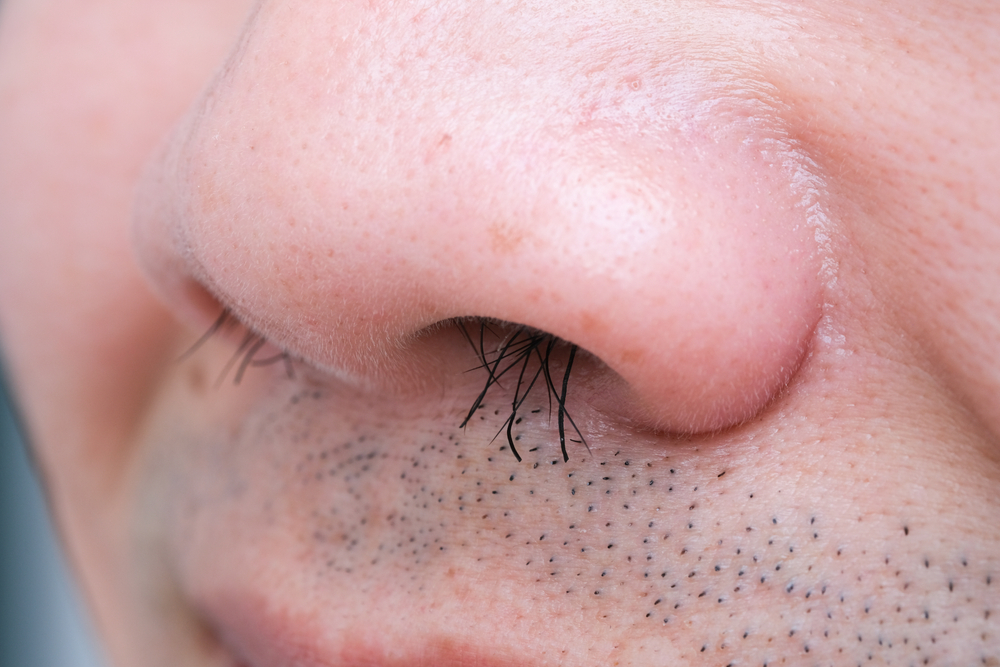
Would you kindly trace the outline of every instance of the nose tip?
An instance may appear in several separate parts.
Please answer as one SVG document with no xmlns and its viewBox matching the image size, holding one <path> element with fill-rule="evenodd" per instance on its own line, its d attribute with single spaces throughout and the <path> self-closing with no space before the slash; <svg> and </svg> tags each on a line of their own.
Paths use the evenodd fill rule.
<svg viewBox="0 0 1000 667">
<path fill-rule="evenodd" d="M 769 403 L 799 367 L 822 311 L 821 250 L 816 243 L 818 204 L 805 197 L 794 181 L 802 171 L 763 157 L 762 149 L 746 134 L 717 135 L 704 143 L 675 131 L 639 138 L 626 134 L 609 143 L 606 127 L 599 135 L 570 139 L 532 180 L 538 186 L 529 193 L 504 191 L 510 200 L 527 200 L 517 215 L 480 225 L 473 211 L 442 225 L 447 216 L 435 217 L 441 233 L 464 240 L 452 266 L 460 278 L 454 286 L 439 286 L 437 304 L 454 298 L 446 315 L 477 314 L 522 323 L 554 334 L 592 353 L 620 376 L 628 390 L 625 412 L 654 429 L 689 433 L 720 429 L 745 421 Z"/>
<path fill-rule="evenodd" d="M 785 166 L 763 159 L 745 137 L 712 140 L 713 156 L 681 135 L 670 135 L 652 147 L 636 141 L 595 142 L 583 137 L 540 160 L 536 145 L 530 148 L 537 167 L 520 169 L 514 179 L 478 165 L 482 157 L 453 145 L 449 158 L 421 175 L 433 184 L 417 183 L 404 173 L 386 171 L 378 195 L 345 179 L 323 190 L 338 193 L 336 201 L 290 201 L 279 194 L 294 189 L 296 179 L 257 184 L 254 206 L 218 206 L 218 195 L 206 200 L 203 193 L 225 187 L 227 201 L 249 196 L 238 184 L 218 185 L 219 173 L 193 173 L 196 188 L 186 216 L 160 216 L 148 238 L 171 237 L 170 243 L 146 242 L 149 263 L 161 266 L 159 281 L 190 292 L 190 281 L 175 279 L 178 274 L 193 275 L 264 333 L 328 369 L 359 378 L 406 361 L 396 354 L 414 334 L 435 323 L 455 317 L 483 316 L 527 325 L 570 341 L 601 359 L 626 382 L 635 414 L 652 427 L 681 433 L 718 429 L 743 421 L 767 404 L 798 367 L 823 306 L 815 228 Z M 504 160 L 532 162 L 514 150 Z"/>
<path fill-rule="evenodd" d="M 487 88 L 471 90 L 461 109 L 426 106 L 413 118 L 400 114 L 398 100 L 431 95 L 436 89 L 418 76 L 414 90 L 379 92 L 348 66 L 332 96 L 318 104 L 314 86 L 286 81 L 259 82 L 235 65 L 204 108 L 197 111 L 148 180 L 136 218 L 140 253 L 167 297 L 190 305 L 191 279 L 203 285 L 256 330 L 301 356 L 344 377 L 364 378 L 406 365 L 406 341 L 435 322 L 470 316 L 506 320 L 550 333 L 589 351 L 622 377 L 637 416 L 654 428 L 687 433 L 723 428 L 751 417 L 772 399 L 799 366 L 823 307 L 822 250 L 815 239 L 823 221 L 821 180 L 774 116 L 761 117 L 756 103 L 743 112 L 663 113 L 648 122 L 570 105 L 547 112 L 518 113 L 518 109 L 551 94 L 520 91 L 514 100 L 491 97 Z M 664 105 L 677 104 L 667 90 L 658 98 Z M 278 115 L 289 120 L 277 128 L 272 121 Z"/>
</svg>

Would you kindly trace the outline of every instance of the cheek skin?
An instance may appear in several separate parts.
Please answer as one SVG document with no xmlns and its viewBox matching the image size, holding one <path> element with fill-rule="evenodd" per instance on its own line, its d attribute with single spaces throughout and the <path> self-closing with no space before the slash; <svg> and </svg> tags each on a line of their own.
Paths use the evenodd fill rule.
<svg viewBox="0 0 1000 667">
<path fill-rule="evenodd" d="M 60 0 L 0 1 L 0 223 L 0 346 L 37 464 L 45 476 L 47 497 L 67 553 L 110 656 L 124 664 L 142 664 L 136 655 L 126 582 L 120 577 L 120 536 L 121 472 L 132 454 L 134 429 L 158 388 L 160 370 L 171 365 L 170 346 L 180 331 L 170 314 L 149 291 L 134 260 L 128 232 L 136 178 L 152 150 L 203 85 L 239 30 L 247 8 L 242 0 L 180 0 L 164 3 L 137 0 L 77 3 Z"/>
<path fill-rule="evenodd" d="M 544 402 L 514 431 L 525 461 L 517 464 L 501 439 L 489 443 L 503 419 L 503 396 L 494 397 L 464 431 L 457 429 L 477 385 L 456 384 L 438 401 L 389 405 L 318 377 L 289 381 L 273 375 L 255 388 L 226 389 L 227 399 L 207 397 L 239 414 L 252 407 L 237 429 L 212 416 L 189 433 L 179 433 L 174 412 L 190 416 L 207 396 L 180 380 L 151 428 L 142 485 L 152 498 L 141 524 L 163 526 L 163 543 L 179 585 L 226 647 L 248 665 L 295 664 L 401 665 L 524 664 L 856 664 L 874 655 L 885 664 L 986 664 L 997 651 L 997 544 L 979 529 L 999 519 L 996 504 L 984 501 L 995 478 L 972 476 L 938 452 L 943 441 L 961 442 L 962 432 L 922 432 L 920 447 L 878 426 L 879 416 L 914 409 L 895 400 L 884 379 L 907 370 L 884 367 L 867 377 L 864 368 L 890 364 L 868 357 L 852 371 L 872 387 L 873 399 L 841 415 L 844 432 L 822 431 L 803 417 L 805 397 L 831 376 L 819 369 L 796 380 L 782 409 L 766 414 L 768 441 L 758 443 L 759 425 L 749 425 L 728 437 L 665 440 L 608 427 L 588 451 L 576 444 L 568 463 L 562 461 Z M 931 394 L 918 409 L 932 414 L 945 399 Z"/>
</svg>

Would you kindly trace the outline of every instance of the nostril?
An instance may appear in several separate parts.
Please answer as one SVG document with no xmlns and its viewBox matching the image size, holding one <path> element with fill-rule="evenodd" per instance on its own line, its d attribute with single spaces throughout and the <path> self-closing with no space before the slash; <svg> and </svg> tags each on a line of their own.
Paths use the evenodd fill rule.
<svg viewBox="0 0 1000 667">
<path fill-rule="evenodd" d="M 460 426 L 464 428 L 483 405 L 492 388 L 506 388 L 508 409 L 504 409 L 505 418 L 501 426 L 512 454 L 521 462 L 521 457 L 512 430 L 538 402 L 538 393 L 548 400 L 550 414 L 555 411 L 560 450 L 564 461 L 568 461 L 567 439 L 586 445 L 586 439 L 572 415 L 568 400 L 574 366 L 579 350 L 578 346 L 560 340 L 553 335 L 524 326 L 478 318 L 472 321 L 460 319 L 454 323 L 474 352 L 479 363 L 476 369 L 484 379 L 482 387 Z"/>
<path fill-rule="evenodd" d="M 741 423 L 766 406 L 776 393 L 755 393 L 746 404 L 715 404 L 718 413 L 712 415 L 696 412 L 718 399 L 710 394 L 686 396 L 669 407 L 674 409 L 685 400 L 694 402 L 689 414 L 672 414 L 669 421 L 662 418 L 663 406 L 649 403 L 650 390 L 642 391 L 592 353 L 572 343 L 532 327 L 486 318 L 459 318 L 446 324 L 459 332 L 467 350 L 471 351 L 476 361 L 466 372 L 475 372 L 477 381 L 460 425 L 463 429 L 488 405 L 497 430 L 495 438 L 506 441 L 508 449 L 520 461 L 523 448 L 537 445 L 534 441 L 520 442 L 521 422 L 537 422 L 535 415 L 542 411 L 552 437 L 557 437 L 563 460 L 568 460 L 574 446 L 590 449 L 591 435 L 598 444 L 601 432 L 619 423 L 630 429 L 679 437 L 720 430 Z M 801 359 L 801 354 L 773 380 L 780 388 L 793 376 Z"/>
</svg>

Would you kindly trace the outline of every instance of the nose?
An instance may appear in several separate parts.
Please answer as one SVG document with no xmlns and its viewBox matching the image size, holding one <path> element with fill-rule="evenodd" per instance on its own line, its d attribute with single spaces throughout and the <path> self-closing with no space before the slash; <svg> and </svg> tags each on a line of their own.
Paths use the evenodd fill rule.
<svg viewBox="0 0 1000 667">
<path fill-rule="evenodd" d="M 226 69 L 190 114 L 145 178 L 136 215 L 137 248 L 147 271 L 162 294 L 179 309 L 197 311 L 202 288 L 274 342 L 344 377 L 366 378 L 405 362 L 402 351 L 418 332 L 449 318 L 482 316 L 535 327 L 588 350 L 619 375 L 642 416 L 655 428 L 684 433 L 720 429 L 748 419 L 771 401 L 801 364 L 824 303 L 823 180 L 761 84 L 746 64 L 707 69 L 679 43 L 626 53 L 612 38 L 593 42 L 573 24 L 530 35 L 485 7 L 437 15 L 432 5 L 392 16 L 367 8 L 325 17 L 321 11 L 264 2 Z"/>
</svg>

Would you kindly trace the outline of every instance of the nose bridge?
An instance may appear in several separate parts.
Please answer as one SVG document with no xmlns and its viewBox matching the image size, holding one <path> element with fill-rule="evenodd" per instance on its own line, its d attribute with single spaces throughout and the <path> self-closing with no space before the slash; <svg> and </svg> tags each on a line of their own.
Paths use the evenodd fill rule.
<svg viewBox="0 0 1000 667">
<path fill-rule="evenodd" d="M 454 42 L 441 46 L 419 30 L 420 21 L 392 22 L 377 42 L 366 42 L 378 25 L 361 20 L 328 48 L 281 42 L 282 22 L 262 12 L 240 56 L 186 135 L 174 143 L 170 194 L 186 201 L 176 219 L 154 221 L 182 243 L 189 270 L 260 332 L 324 367 L 358 378 L 397 361 L 408 339 L 429 325 L 455 317 L 484 316 L 536 327 L 588 349 L 624 378 L 653 425 L 682 432 L 718 428 L 746 418 L 768 401 L 797 367 L 822 307 L 815 210 L 810 164 L 786 138 L 786 130 L 759 97 L 720 94 L 720 80 L 669 66 L 637 68 L 635 60 L 600 57 L 579 48 L 555 49 L 550 35 L 531 54 L 481 49 L 460 26 Z"/>
</svg>

